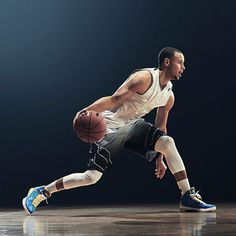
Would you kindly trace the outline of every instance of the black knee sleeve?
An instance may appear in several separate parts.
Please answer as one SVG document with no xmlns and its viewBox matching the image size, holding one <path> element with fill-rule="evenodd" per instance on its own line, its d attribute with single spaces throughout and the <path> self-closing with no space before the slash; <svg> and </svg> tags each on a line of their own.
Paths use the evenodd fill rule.
<svg viewBox="0 0 236 236">
<path fill-rule="evenodd" d="M 164 132 L 152 125 L 148 131 L 147 134 L 146 138 L 146 142 L 145 144 L 148 149 L 153 150 L 154 150 L 155 146 L 155 145 L 157 141 L 161 136 L 166 135 L 166 133 Z"/>
</svg>

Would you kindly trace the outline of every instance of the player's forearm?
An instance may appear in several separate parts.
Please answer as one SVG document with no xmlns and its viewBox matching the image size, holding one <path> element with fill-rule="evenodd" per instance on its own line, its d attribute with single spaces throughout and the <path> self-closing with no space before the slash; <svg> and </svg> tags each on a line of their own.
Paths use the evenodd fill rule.
<svg viewBox="0 0 236 236">
<path fill-rule="evenodd" d="M 163 125 L 163 122 L 159 122 L 156 118 L 155 123 L 155 125 L 153 125 L 157 128 L 158 128 L 163 132 L 167 133 L 167 129 L 166 125 Z"/>
<path fill-rule="evenodd" d="M 159 129 L 167 134 L 167 127 L 166 126 L 161 129 Z"/>
<path fill-rule="evenodd" d="M 87 111 L 92 110 L 98 112 L 102 112 L 106 110 L 112 110 L 115 106 L 116 105 L 115 100 L 112 96 L 106 96 L 108 97 L 103 97 L 99 99 L 89 106 L 85 108 L 83 109 L 85 110 L 89 110 Z"/>
</svg>

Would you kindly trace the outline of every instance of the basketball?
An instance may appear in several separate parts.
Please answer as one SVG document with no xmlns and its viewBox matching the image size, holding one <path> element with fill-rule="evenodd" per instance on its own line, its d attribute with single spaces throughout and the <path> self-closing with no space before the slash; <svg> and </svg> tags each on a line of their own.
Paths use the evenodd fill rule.
<svg viewBox="0 0 236 236">
<path fill-rule="evenodd" d="M 82 113 L 78 116 L 74 122 L 74 129 L 78 137 L 83 141 L 87 143 L 93 143 L 98 141 L 103 138 L 106 132 L 106 122 L 104 118 L 100 113 L 93 111 L 87 111 Z"/>
</svg>

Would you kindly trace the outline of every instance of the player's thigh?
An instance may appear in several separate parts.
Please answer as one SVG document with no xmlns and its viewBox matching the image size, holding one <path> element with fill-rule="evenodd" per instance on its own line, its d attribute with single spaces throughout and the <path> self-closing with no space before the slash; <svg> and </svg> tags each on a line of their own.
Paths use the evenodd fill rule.
<svg viewBox="0 0 236 236">
<path fill-rule="evenodd" d="M 108 134 L 104 137 L 102 141 L 93 144 L 92 146 L 91 157 L 88 164 L 89 169 L 94 169 L 99 171 L 103 173 L 106 172 L 107 169 L 111 168 L 113 163 L 124 147 L 124 143 L 125 139 L 123 135 L 118 131 L 117 132 L 109 134 Z"/>
</svg>

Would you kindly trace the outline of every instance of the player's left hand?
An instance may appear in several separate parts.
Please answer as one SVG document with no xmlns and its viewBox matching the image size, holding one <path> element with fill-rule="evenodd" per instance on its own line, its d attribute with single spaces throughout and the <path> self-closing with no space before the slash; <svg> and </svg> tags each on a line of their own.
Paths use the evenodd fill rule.
<svg viewBox="0 0 236 236">
<path fill-rule="evenodd" d="M 157 158 L 156 161 L 156 165 L 155 174 L 157 177 L 158 178 L 162 179 L 165 174 L 167 168 L 163 160 L 163 156 L 161 156 Z"/>
<path fill-rule="evenodd" d="M 76 113 L 76 114 L 73 120 L 73 125 L 74 125 L 79 116 L 80 116 L 85 113 L 86 113 L 86 110 L 84 109 L 80 111 Z"/>
</svg>

